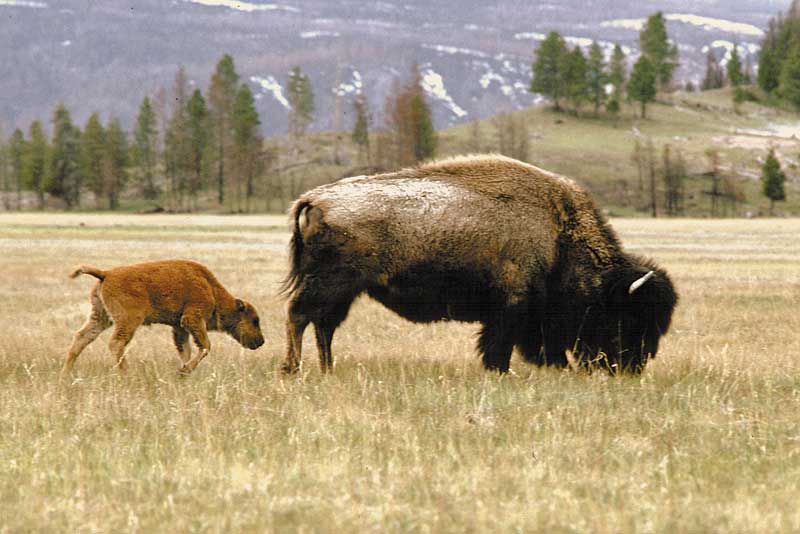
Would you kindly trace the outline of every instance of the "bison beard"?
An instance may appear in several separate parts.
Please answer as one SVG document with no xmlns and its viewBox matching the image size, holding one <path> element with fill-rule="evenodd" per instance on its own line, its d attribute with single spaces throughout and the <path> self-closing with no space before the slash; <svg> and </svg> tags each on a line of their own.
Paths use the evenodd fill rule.
<svg viewBox="0 0 800 534">
<path fill-rule="evenodd" d="M 283 288 L 287 296 L 287 354 L 282 367 L 287 373 L 299 370 L 303 332 L 309 323 L 313 323 L 322 370 L 329 371 L 333 365 L 331 346 L 334 332 L 346 317 L 353 300 L 363 292 L 406 319 L 417 322 L 453 320 L 482 323 L 477 346 L 486 368 L 506 373 L 514 347 L 530 363 L 562 367 L 568 365 L 568 351 L 587 367 L 599 365 L 611 371 L 641 372 L 648 359 L 656 355 L 660 337 L 668 331 L 677 296 L 667 274 L 649 260 L 627 254 L 587 193 L 571 181 L 519 161 L 497 156 L 475 156 L 441 161 L 389 174 L 349 178 L 307 192 L 297 200 L 291 210 L 293 233 L 290 244 L 290 271 Z"/>
</svg>

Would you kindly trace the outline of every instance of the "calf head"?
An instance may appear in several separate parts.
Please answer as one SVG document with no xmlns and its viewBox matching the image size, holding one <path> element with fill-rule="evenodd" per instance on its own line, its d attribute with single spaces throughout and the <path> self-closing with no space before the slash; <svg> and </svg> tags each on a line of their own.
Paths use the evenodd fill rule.
<svg viewBox="0 0 800 534">
<path fill-rule="evenodd" d="M 264 344 L 264 338 L 261 330 L 259 317 L 257 312 L 251 304 L 236 298 L 234 308 L 223 317 L 224 330 L 243 346 L 250 349 L 256 349 Z"/>
<path fill-rule="evenodd" d="M 598 314 L 594 318 L 590 344 L 596 358 L 601 351 L 611 371 L 641 372 L 648 360 L 656 355 L 661 337 L 668 331 L 673 311 L 678 298 L 673 286 L 666 272 L 646 261 L 640 260 L 632 265 L 615 269 L 606 279 L 604 290 L 604 302 Z"/>
</svg>

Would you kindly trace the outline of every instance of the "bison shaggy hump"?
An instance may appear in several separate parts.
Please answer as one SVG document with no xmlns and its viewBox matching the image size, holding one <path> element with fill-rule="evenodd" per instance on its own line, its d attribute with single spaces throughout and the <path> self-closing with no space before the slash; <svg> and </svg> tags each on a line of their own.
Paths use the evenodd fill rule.
<svg viewBox="0 0 800 534">
<path fill-rule="evenodd" d="M 504 372 L 509 369 L 510 356 L 515 346 L 525 360 L 540 365 L 567 366 L 569 351 L 584 365 L 601 365 L 612 371 L 640 372 L 657 351 L 660 337 L 667 332 L 678 297 L 667 274 L 651 261 L 624 252 L 617 237 L 586 192 L 570 180 L 514 159 L 491 155 L 448 159 L 393 173 L 347 178 L 306 192 L 291 207 L 290 272 L 285 284 L 287 303 L 287 354 L 282 366 L 285 372 L 295 372 L 300 366 L 302 335 L 307 325 L 313 322 L 322 370 L 332 369 L 331 343 L 335 329 L 343 322 L 354 299 L 363 292 L 408 320 L 425 323 L 444 319 L 482 323 L 477 345 L 485 368 Z"/>
</svg>

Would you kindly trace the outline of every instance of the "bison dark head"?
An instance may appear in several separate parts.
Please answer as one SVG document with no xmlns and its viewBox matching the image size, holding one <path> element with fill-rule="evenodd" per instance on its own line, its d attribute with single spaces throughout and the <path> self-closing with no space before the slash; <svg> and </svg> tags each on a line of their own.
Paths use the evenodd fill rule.
<svg viewBox="0 0 800 534">
<path fill-rule="evenodd" d="M 593 359 L 599 366 L 608 366 L 609 371 L 638 373 L 642 371 L 649 358 L 656 356 L 661 336 L 667 332 L 678 297 L 666 272 L 646 260 L 636 260 L 629 266 L 616 268 L 605 276 L 603 301 L 593 313 L 582 343 L 584 361 Z"/>
</svg>

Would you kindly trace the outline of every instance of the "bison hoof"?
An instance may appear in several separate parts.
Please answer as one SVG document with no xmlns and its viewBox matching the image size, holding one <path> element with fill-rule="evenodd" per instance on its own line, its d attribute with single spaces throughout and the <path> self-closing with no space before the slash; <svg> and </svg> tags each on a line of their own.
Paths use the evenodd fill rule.
<svg viewBox="0 0 800 534">
<path fill-rule="evenodd" d="M 283 362 L 280 367 L 281 372 L 288 375 L 295 374 L 299 371 L 300 367 L 298 363 L 292 362 Z"/>
</svg>

